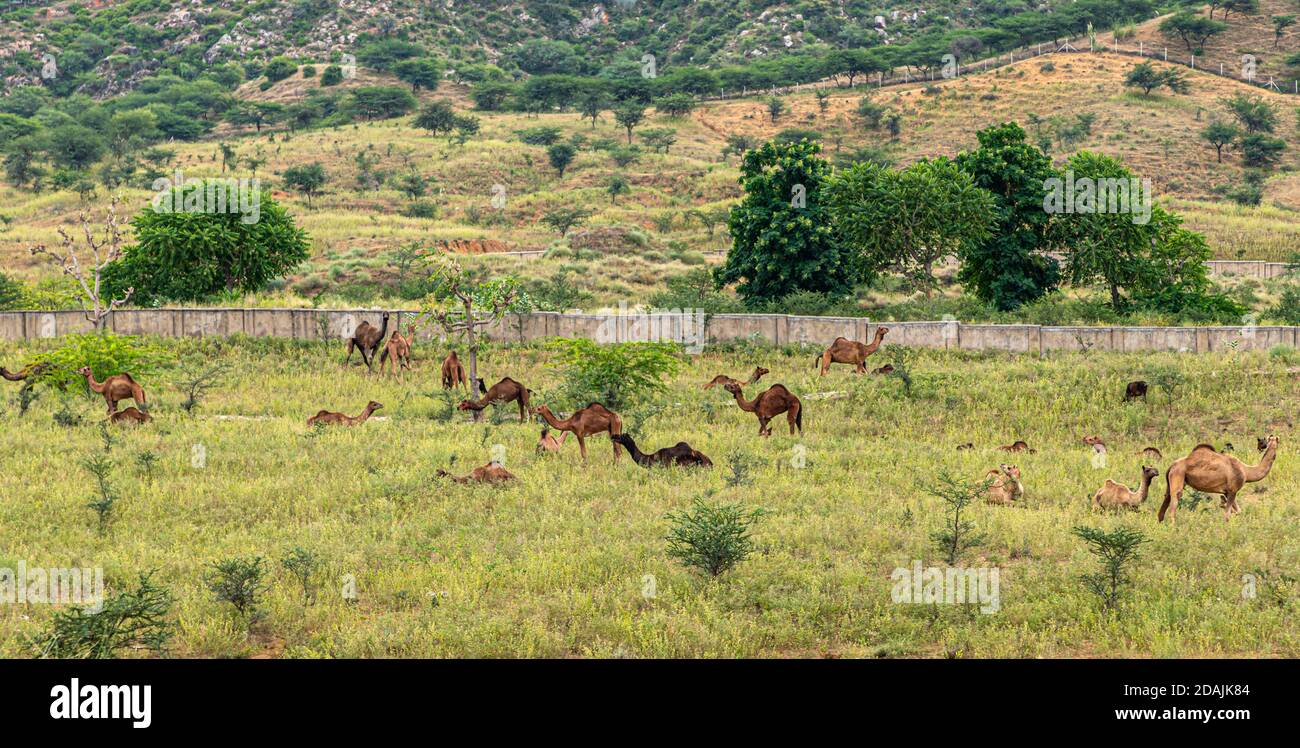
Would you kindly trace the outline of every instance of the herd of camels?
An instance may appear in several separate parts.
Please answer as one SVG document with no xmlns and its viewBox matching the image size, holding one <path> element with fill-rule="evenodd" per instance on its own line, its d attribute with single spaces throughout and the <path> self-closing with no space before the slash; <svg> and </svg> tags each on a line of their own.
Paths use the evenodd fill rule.
<svg viewBox="0 0 1300 748">
<path fill-rule="evenodd" d="M 462 400 L 457 407 L 463 411 L 480 411 L 491 405 L 517 403 L 521 423 L 538 416 L 545 424 L 536 451 L 558 453 L 570 432 L 575 436 L 583 463 L 587 460 L 586 438 L 608 432 L 617 462 L 624 447 L 638 465 L 648 468 L 659 466 L 712 467 L 711 459 L 685 442 L 650 453 L 643 452 L 630 435 L 623 434 L 621 416 L 595 401 L 561 420 L 545 405 L 531 405 L 532 390 L 508 376 L 488 388 L 480 378 L 472 384 L 479 397 Z M 1209 444 L 1199 444 L 1186 457 L 1173 461 L 1165 471 L 1165 496 L 1158 512 L 1158 521 L 1173 521 L 1184 487 L 1219 496 L 1226 519 L 1241 511 L 1235 499 L 1245 483 L 1262 481 L 1269 473 L 1278 452 L 1278 436 L 1257 439 L 1261 460 L 1251 466 L 1232 456 L 1230 443 L 1221 451 Z M 770 420 L 785 413 L 790 435 L 802 434 L 803 402 L 783 384 L 775 384 L 748 401 L 742 389 L 755 384 L 770 370 L 758 366 L 745 382 L 720 373 L 702 387 L 721 387 L 733 396 L 740 410 L 756 414 L 760 437 L 771 436 Z M 381 373 L 386 362 L 392 375 L 411 369 L 411 355 L 417 331 L 414 326 L 387 334 L 391 315 L 384 312 L 380 328 L 362 321 L 347 343 L 346 367 L 356 351 L 372 373 L 377 355 Z M 89 367 L 78 369 L 92 392 L 103 395 L 112 424 L 144 424 L 151 421 L 144 390 L 129 373 L 119 373 L 97 382 Z M 889 328 L 880 326 L 869 345 L 839 336 L 813 363 L 825 377 L 832 364 L 851 364 L 857 374 L 867 373 L 866 359 L 879 349 Z M 1139 508 L 1146 501 L 1152 480 L 1160 474 L 1156 468 L 1143 465 L 1138 491 L 1108 478 L 1090 499 L 1093 511 Z M 1014 505 L 1025 495 L 1019 466 L 1002 463 L 984 475 L 981 491 L 987 504 Z M 323 409 L 306 421 L 309 426 L 356 426 L 367 421 L 383 404 L 371 400 L 357 417 Z M 494 484 L 516 480 L 500 463 L 491 462 L 459 477 L 438 469 L 437 475 L 462 483 L 476 482 Z M 444 389 L 465 389 L 471 384 L 455 351 L 451 351 L 441 363 L 441 384 Z M 0 366 L 0 378 L 20 382 L 42 373 L 45 366 L 37 363 L 14 373 Z M 1123 401 L 1146 398 L 1147 382 L 1137 381 L 1127 384 Z M 1022 440 L 997 448 L 1007 452 L 1037 452 Z M 1082 440 L 1098 454 L 1106 455 L 1105 442 L 1096 435 Z M 1151 446 L 1137 453 L 1144 458 L 1163 459 L 1159 450 Z M 884 375 L 894 370 L 888 363 L 870 373 Z M 136 405 L 118 412 L 118 402 L 132 399 Z M 974 449 L 973 443 L 964 443 L 956 449 Z"/>
</svg>

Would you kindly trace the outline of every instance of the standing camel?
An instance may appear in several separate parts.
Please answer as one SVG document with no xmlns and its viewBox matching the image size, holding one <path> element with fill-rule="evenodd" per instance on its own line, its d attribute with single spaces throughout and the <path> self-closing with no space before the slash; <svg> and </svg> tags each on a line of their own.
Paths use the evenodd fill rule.
<svg viewBox="0 0 1300 748">
<path fill-rule="evenodd" d="M 1092 497 L 1092 510 L 1128 508 L 1135 511 L 1147 498 L 1151 481 L 1160 473 L 1155 467 L 1143 466 L 1140 490 L 1135 492 L 1131 490 L 1126 486 L 1107 478 L 1103 485 Z"/>
<path fill-rule="evenodd" d="M 107 404 L 107 410 L 110 417 L 117 412 L 117 403 L 128 398 L 133 399 L 137 406 L 144 410 L 148 409 L 144 390 L 128 373 L 124 373 L 108 377 L 101 383 L 95 381 L 92 370 L 88 367 L 83 367 L 76 372 L 85 377 L 90 388 L 95 393 L 102 394 Z"/>
<path fill-rule="evenodd" d="M 862 374 L 867 372 L 864 362 L 866 358 L 878 350 L 884 337 L 888 332 L 888 327 L 879 326 L 876 330 L 873 340 L 870 344 L 865 344 L 855 341 L 851 341 L 843 337 L 837 337 L 826 351 L 814 362 L 815 367 L 820 360 L 820 375 L 824 377 L 832 363 L 854 364 L 855 373 Z"/>
<path fill-rule="evenodd" d="M 486 391 L 482 398 L 476 401 L 464 400 L 457 406 L 459 410 L 481 411 L 489 405 L 495 403 L 507 403 L 513 401 L 518 402 L 520 414 L 520 423 L 525 422 L 529 411 L 529 398 L 532 392 L 510 377 L 505 377 Z"/>
<path fill-rule="evenodd" d="M 1236 501 L 1236 496 L 1245 483 L 1258 482 L 1268 475 L 1275 459 L 1279 442 L 1278 436 L 1269 436 L 1260 462 L 1255 466 L 1246 465 L 1233 456 L 1220 453 L 1207 443 L 1196 446 L 1189 455 L 1173 462 L 1166 471 L 1166 488 L 1165 497 L 1158 514 L 1159 521 L 1164 521 L 1167 512 L 1172 525 L 1184 485 L 1208 493 L 1222 495 L 1225 520 L 1240 511 Z"/>
<path fill-rule="evenodd" d="M 595 433 L 608 432 L 613 436 L 622 433 L 622 423 L 620 417 L 600 404 L 594 402 L 576 411 L 569 419 L 558 420 L 546 405 L 539 406 L 536 410 L 551 428 L 561 431 L 573 432 L 578 441 L 582 460 L 586 462 L 587 456 L 585 438 Z M 615 462 L 619 459 L 621 452 L 619 443 L 614 440 L 613 445 Z"/>
<path fill-rule="evenodd" d="M 443 389 L 451 389 L 455 387 L 465 387 L 469 381 L 464 368 L 454 350 L 443 360 L 441 372 L 441 381 Z"/>
<path fill-rule="evenodd" d="M 366 321 L 361 322 L 356 328 L 353 335 L 348 342 L 348 355 L 344 366 L 350 365 L 350 358 L 355 348 L 360 350 L 361 355 L 369 370 L 373 371 L 374 359 L 379 347 L 386 337 L 391 314 L 385 311 L 382 316 L 382 327 L 377 328 Z"/>
<path fill-rule="evenodd" d="M 409 326 L 407 335 L 403 336 L 399 325 L 389 340 L 380 356 L 381 372 L 386 361 L 388 364 L 390 374 L 399 374 L 403 370 L 411 370 L 411 352 L 416 333 L 416 329 L 414 325 Z M 398 371 L 394 371 L 394 362 Z"/>
<path fill-rule="evenodd" d="M 771 430 L 768 424 L 772 418 L 782 413 L 786 413 L 791 436 L 796 434 L 796 427 L 801 435 L 802 429 L 802 402 L 782 384 L 775 384 L 751 401 L 745 401 L 740 385 L 728 383 L 723 387 L 734 396 L 738 405 L 743 411 L 755 413 L 760 423 L 760 436 L 771 436 Z"/>
<path fill-rule="evenodd" d="M 308 419 L 307 424 L 310 428 L 319 425 L 339 425 L 354 426 L 366 422 L 375 411 L 384 407 L 381 403 L 371 400 L 361 414 L 355 417 L 348 416 L 342 413 L 323 410 L 319 411 L 316 415 Z"/>
</svg>

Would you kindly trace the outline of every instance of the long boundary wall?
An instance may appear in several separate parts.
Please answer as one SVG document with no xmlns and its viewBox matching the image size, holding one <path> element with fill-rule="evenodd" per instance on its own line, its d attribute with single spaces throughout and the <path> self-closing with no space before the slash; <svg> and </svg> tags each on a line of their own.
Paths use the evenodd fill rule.
<svg viewBox="0 0 1300 748">
<path fill-rule="evenodd" d="M 897 322 L 874 323 L 864 318 L 749 314 L 716 314 L 704 321 L 704 341 L 753 340 L 778 345 L 805 343 L 816 346 L 828 345 L 837 335 L 860 341 L 870 340 L 880 323 L 889 329 L 886 343 L 916 347 L 1037 353 L 1060 350 L 1213 352 L 1227 350 L 1267 349 L 1277 345 L 1300 347 L 1300 327 L 1266 326 L 1224 327 L 1097 327 L 965 324 L 955 321 Z M 245 309 L 179 309 L 119 310 L 109 318 L 108 329 L 118 334 L 172 337 L 204 337 L 240 335 L 314 340 L 345 340 L 362 320 L 379 325 L 382 310 Z M 697 329 L 700 317 L 682 314 L 659 314 L 657 324 L 647 324 L 645 316 L 609 314 L 562 314 L 551 311 L 509 316 L 488 332 L 496 340 L 523 341 L 554 337 L 585 337 L 605 341 L 644 339 L 643 330 L 660 329 L 674 336 Z M 80 311 L 0 312 L 0 340 L 35 340 L 91 330 Z M 392 310 L 393 319 L 411 320 L 415 313 Z"/>
</svg>

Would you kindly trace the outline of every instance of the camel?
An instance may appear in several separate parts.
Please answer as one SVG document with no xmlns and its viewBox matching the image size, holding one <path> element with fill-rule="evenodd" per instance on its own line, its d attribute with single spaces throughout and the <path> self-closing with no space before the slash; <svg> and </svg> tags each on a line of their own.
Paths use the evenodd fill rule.
<svg viewBox="0 0 1300 748">
<path fill-rule="evenodd" d="M 416 328 L 412 324 L 408 329 L 407 335 L 403 336 L 399 326 L 387 343 L 380 357 L 381 371 L 382 373 L 384 363 L 388 362 L 390 374 L 400 374 L 400 370 L 410 370 L 412 345 L 416 335 Z M 395 362 L 397 371 L 393 371 Z"/>
<path fill-rule="evenodd" d="M 796 434 L 796 427 L 801 435 L 802 429 L 802 402 L 782 384 L 775 384 L 748 403 L 744 400 L 740 386 L 736 384 L 727 384 L 723 387 L 734 396 L 738 405 L 742 410 L 755 413 L 760 423 L 760 436 L 771 436 L 771 430 L 768 424 L 772 418 L 782 413 L 786 413 L 791 436 Z"/>
<path fill-rule="evenodd" d="M 729 383 L 734 383 L 739 384 L 743 387 L 757 382 L 763 376 L 769 373 L 768 369 L 761 367 L 756 367 L 748 382 L 742 382 L 726 375 L 720 374 L 716 376 L 709 382 L 703 386 L 703 389 L 710 389 L 716 386 L 723 386 Z"/>
<path fill-rule="evenodd" d="M 1126 385 L 1126 392 L 1123 399 L 1125 403 L 1139 398 L 1146 400 L 1148 385 L 1146 381 L 1139 380 L 1131 382 Z"/>
<path fill-rule="evenodd" d="M 1158 513 L 1158 520 L 1163 522 L 1167 514 L 1172 525 L 1184 486 L 1208 493 L 1222 495 L 1225 519 L 1230 519 L 1233 514 L 1241 512 L 1236 502 L 1236 496 L 1245 483 L 1257 482 L 1264 479 L 1269 473 L 1276 457 L 1279 441 L 1276 435 L 1267 437 L 1266 448 L 1260 462 L 1255 466 L 1246 465 L 1235 457 L 1217 452 L 1212 446 L 1205 444 L 1197 445 L 1188 456 L 1174 461 L 1166 471 L 1166 488 L 1165 497 Z"/>
<path fill-rule="evenodd" d="M 973 449 L 974 447 L 973 443 L 968 442 L 961 444 L 957 445 L 956 450 L 960 451 Z"/>
<path fill-rule="evenodd" d="M 532 391 L 509 377 L 505 377 L 486 391 L 482 398 L 476 401 L 464 400 L 458 405 L 458 409 L 465 410 L 481 411 L 491 403 L 507 403 L 513 401 L 518 402 L 521 423 L 526 421 L 527 414 L 531 413 L 529 406 L 529 398 Z"/>
<path fill-rule="evenodd" d="M 133 407 L 127 407 L 121 411 L 113 413 L 109 419 L 111 423 L 123 425 L 138 425 L 150 422 L 152 419 L 150 415 Z"/>
<path fill-rule="evenodd" d="M 1143 466 L 1140 487 L 1140 491 L 1132 491 L 1126 486 L 1107 478 L 1103 485 L 1093 496 L 1091 504 L 1093 511 L 1126 508 L 1130 510 L 1136 510 L 1147 498 L 1151 481 L 1160 473 L 1155 467 Z"/>
<path fill-rule="evenodd" d="M 630 435 L 624 434 L 613 434 L 610 439 L 626 448 L 634 461 L 640 466 L 648 468 L 656 466 L 688 466 L 711 467 L 714 465 L 709 458 L 685 442 L 679 442 L 672 447 L 660 449 L 651 454 L 641 452 Z"/>
<path fill-rule="evenodd" d="M 1036 454 L 1037 450 L 1029 447 L 1025 441 L 1021 440 L 1017 440 L 1013 444 L 1009 445 L 1000 446 L 997 448 L 1001 451 L 1012 452 L 1026 452 L 1030 454 Z"/>
<path fill-rule="evenodd" d="M 1149 446 L 1134 454 L 1145 459 L 1153 459 L 1157 461 L 1163 461 L 1163 456 L 1159 449 Z"/>
<path fill-rule="evenodd" d="M 1103 440 L 1098 436 L 1084 436 L 1083 443 L 1092 447 L 1093 451 L 1097 454 L 1105 456 L 1107 453 L 1107 449 Z"/>
<path fill-rule="evenodd" d="M 49 368 L 49 363 L 41 363 L 29 364 L 16 373 L 11 372 L 4 367 L 0 367 L 0 378 L 10 381 L 23 381 L 33 376 L 37 376 L 45 371 Z"/>
<path fill-rule="evenodd" d="M 871 374 L 876 375 L 886 375 L 890 374 L 894 371 L 894 367 L 890 364 L 886 364 L 883 366 L 878 368 L 871 371 Z"/>
<path fill-rule="evenodd" d="M 1010 505 L 1024 496 L 1023 486 L 1020 481 L 1021 475 L 1020 469 L 1015 465 L 1000 464 L 998 468 L 987 471 L 984 480 L 988 481 L 992 479 L 985 491 L 985 499 L 987 504 Z"/>
<path fill-rule="evenodd" d="M 518 479 L 498 463 L 491 462 L 485 465 L 476 468 L 467 476 L 454 476 L 442 469 L 436 471 L 437 477 L 450 477 L 455 483 L 466 484 L 473 482 L 482 483 L 493 485 L 516 480 Z"/>
<path fill-rule="evenodd" d="M 384 312 L 382 316 L 382 327 L 377 328 L 366 321 L 361 322 L 356 328 L 353 335 L 348 342 L 348 355 L 345 361 L 345 366 L 349 364 L 354 348 L 359 349 L 361 356 L 369 369 L 373 371 L 374 357 L 387 334 L 390 317 L 389 312 Z"/>
<path fill-rule="evenodd" d="M 1267 448 L 1267 439 L 1261 437 L 1257 437 L 1257 451 L 1264 452 Z"/>
<path fill-rule="evenodd" d="M 585 444 L 586 436 L 607 431 L 613 436 L 621 433 L 622 422 L 620 417 L 600 404 L 594 402 L 576 411 L 569 419 L 558 420 L 546 405 L 539 406 L 536 411 L 550 427 L 560 431 L 572 432 L 577 437 L 582 460 L 586 462 L 587 456 Z M 614 440 L 613 445 L 615 462 L 619 459 L 621 452 L 619 443 Z"/>
<path fill-rule="evenodd" d="M 558 439 L 550 434 L 550 427 L 543 427 L 540 438 L 536 448 L 536 453 L 540 454 L 544 452 L 554 453 L 558 453 L 567 437 L 570 432 L 561 432 L 560 436 Z"/>
<path fill-rule="evenodd" d="M 814 367 L 820 362 L 820 375 L 824 377 L 832 363 L 840 363 L 853 364 L 855 368 L 855 373 L 861 374 L 867 371 L 864 363 L 866 358 L 878 350 L 884 337 L 888 332 L 888 327 L 877 327 L 872 343 L 864 344 L 841 337 L 837 337 L 826 351 L 814 361 Z"/>
<path fill-rule="evenodd" d="M 381 403 L 371 400 L 361 414 L 355 417 L 351 417 L 342 413 L 323 410 L 319 411 L 316 415 L 308 419 L 307 424 L 310 428 L 319 425 L 338 425 L 355 426 L 367 421 L 375 411 L 384 407 Z"/>
<path fill-rule="evenodd" d="M 88 367 L 82 367 L 76 372 L 85 377 L 88 385 L 92 391 L 103 395 L 107 405 L 108 416 L 117 412 L 117 403 L 128 398 L 133 399 L 137 406 L 145 410 L 148 409 L 144 391 L 127 372 L 108 377 L 101 383 L 95 381 L 92 370 Z"/>
<path fill-rule="evenodd" d="M 452 389 L 456 387 L 466 387 L 469 381 L 464 368 L 454 350 L 443 360 L 441 374 L 441 381 L 443 389 Z"/>
</svg>

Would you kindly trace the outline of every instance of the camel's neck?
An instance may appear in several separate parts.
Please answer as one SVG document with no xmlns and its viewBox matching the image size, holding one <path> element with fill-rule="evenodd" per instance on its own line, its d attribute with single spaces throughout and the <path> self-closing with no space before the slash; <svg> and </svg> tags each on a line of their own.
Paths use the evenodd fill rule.
<svg viewBox="0 0 1300 748">
<path fill-rule="evenodd" d="M 388 329 L 389 324 L 389 320 L 385 318 L 382 320 L 382 324 L 380 330 L 380 336 L 381 340 L 386 334 Z"/>
<path fill-rule="evenodd" d="M 632 437 L 625 435 L 624 445 L 628 450 L 635 462 L 641 464 L 647 457 L 638 447 Z"/>
<path fill-rule="evenodd" d="M 0 367 L 0 376 L 9 381 L 20 381 L 25 378 L 22 374 L 13 374 L 3 367 Z"/>
<path fill-rule="evenodd" d="M 744 400 L 743 396 L 739 393 L 733 393 L 739 407 L 748 412 L 753 412 L 755 409 L 754 401 L 748 402 Z"/>
<path fill-rule="evenodd" d="M 1147 499 L 1150 485 L 1154 477 L 1155 476 L 1144 474 L 1141 484 L 1140 490 L 1138 493 L 1138 503 L 1144 502 Z"/>
<path fill-rule="evenodd" d="M 1271 445 L 1264 455 L 1260 462 L 1254 466 L 1245 466 L 1244 474 L 1246 482 L 1257 482 L 1267 476 L 1270 471 L 1276 455 L 1276 445 Z"/>
<path fill-rule="evenodd" d="M 86 377 L 88 385 L 93 392 L 102 393 L 105 387 L 103 383 L 96 382 L 93 375 L 93 372 L 87 372 Z"/>
<path fill-rule="evenodd" d="M 558 430 L 565 431 L 569 429 L 572 418 L 562 421 L 556 419 L 554 415 L 550 412 L 548 408 L 542 408 L 537 411 L 551 427 Z"/>
<path fill-rule="evenodd" d="M 356 419 L 354 419 L 356 423 L 362 423 L 368 420 L 373 412 L 373 407 L 368 406 Z"/>
</svg>

